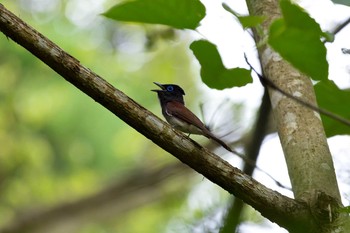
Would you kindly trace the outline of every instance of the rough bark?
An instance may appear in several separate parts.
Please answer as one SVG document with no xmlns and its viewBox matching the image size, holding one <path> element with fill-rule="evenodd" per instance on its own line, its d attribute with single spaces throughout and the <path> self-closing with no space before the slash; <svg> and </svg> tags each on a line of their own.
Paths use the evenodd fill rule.
<svg viewBox="0 0 350 233">
<path fill-rule="evenodd" d="M 309 203 L 312 211 L 318 212 L 316 206 L 321 207 L 315 203 L 329 204 L 329 214 L 336 208 L 341 205 L 340 195 L 338 187 L 332 159 L 321 120 L 318 112 L 316 112 L 273 89 L 269 89 L 270 96 L 273 113 L 276 121 L 278 132 L 286 161 L 294 195 L 296 199 L 303 200 Z M 269 27 L 273 20 L 281 16 L 277 0 L 247 0 L 248 9 L 251 15 L 256 15 L 265 16 L 266 19 L 259 29 L 254 31 L 254 35 L 258 48 L 259 57 L 266 77 L 281 89 L 315 106 L 317 106 L 314 90 L 310 78 L 301 73 L 284 60 L 266 44 L 266 38 Z M 324 226 L 328 230 L 327 226 L 333 222 L 335 217 L 334 215 L 323 222 Z M 321 224 L 312 232 L 320 232 Z M 324 214 L 328 212 L 324 208 Z"/>
</svg>

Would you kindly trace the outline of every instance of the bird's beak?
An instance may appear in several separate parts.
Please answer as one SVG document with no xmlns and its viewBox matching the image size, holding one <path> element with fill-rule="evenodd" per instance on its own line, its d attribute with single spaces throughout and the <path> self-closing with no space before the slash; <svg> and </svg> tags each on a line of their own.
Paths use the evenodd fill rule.
<svg viewBox="0 0 350 233">
<path fill-rule="evenodd" d="M 156 92 L 161 92 L 166 91 L 164 85 L 157 82 L 153 82 L 153 83 L 161 88 L 161 90 L 150 90 Z"/>
</svg>

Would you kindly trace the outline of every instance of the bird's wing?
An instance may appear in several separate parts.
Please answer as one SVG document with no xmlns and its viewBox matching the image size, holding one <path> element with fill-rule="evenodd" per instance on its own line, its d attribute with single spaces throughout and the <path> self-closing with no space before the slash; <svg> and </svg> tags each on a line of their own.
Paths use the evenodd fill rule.
<svg viewBox="0 0 350 233">
<path fill-rule="evenodd" d="M 169 115 L 180 119 L 199 128 L 205 137 L 211 138 L 217 142 L 229 151 L 233 152 L 231 148 L 224 142 L 212 134 L 206 127 L 199 119 L 199 118 L 188 109 L 182 104 L 178 102 L 172 101 L 167 103 L 166 108 L 166 113 Z"/>
<path fill-rule="evenodd" d="M 167 111 L 167 115 L 168 114 L 186 122 L 189 124 L 191 124 L 199 128 L 204 131 L 204 133 L 210 132 L 208 130 L 198 117 L 194 114 L 187 108 L 182 104 L 178 102 L 172 101 L 170 102 L 168 102 L 166 107 Z"/>
</svg>

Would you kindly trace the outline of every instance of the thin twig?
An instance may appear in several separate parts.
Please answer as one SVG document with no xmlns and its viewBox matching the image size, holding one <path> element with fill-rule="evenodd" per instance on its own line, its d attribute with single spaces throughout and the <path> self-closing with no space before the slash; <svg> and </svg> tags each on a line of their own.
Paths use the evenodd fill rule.
<svg viewBox="0 0 350 233">
<path fill-rule="evenodd" d="M 245 53 L 244 56 L 246 62 L 249 66 L 258 76 L 261 82 L 264 86 L 268 86 L 286 96 L 302 105 L 303 105 L 315 111 L 331 118 L 345 125 L 350 126 L 350 121 L 336 114 L 322 108 L 316 106 L 308 102 L 304 101 L 304 100 L 293 95 L 285 91 L 280 88 L 274 83 L 269 79 L 258 73 L 254 68 L 249 62 Z"/>
<path fill-rule="evenodd" d="M 334 35 L 335 35 L 347 26 L 350 22 L 350 16 L 348 19 L 336 27 L 331 33 Z"/>
</svg>

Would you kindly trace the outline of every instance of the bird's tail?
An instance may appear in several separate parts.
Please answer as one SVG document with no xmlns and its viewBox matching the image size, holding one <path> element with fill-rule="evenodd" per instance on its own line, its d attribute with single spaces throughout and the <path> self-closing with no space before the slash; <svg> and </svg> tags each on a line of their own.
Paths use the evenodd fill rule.
<svg viewBox="0 0 350 233">
<path fill-rule="evenodd" d="M 224 142 L 218 138 L 210 132 L 209 133 L 207 136 L 207 137 L 212 139 L 222 146 L 223 147 L 228 151 L 233 153 L 234 154 L 235 154 L 242 159 L 247 163 L 251 165 L 252 166 L 256 166 L 256 162 L 251 160 L 241 153 L 240 153 L 237 151 L 232 149 Z"/>
<path fill-rule="evenodd" d="M 207 136 L 212 139 L 222 146 L 223 147 L 230 152 L 234 152 L 227 144 L 215 136 L 211 133 Z"/>
</svg>

